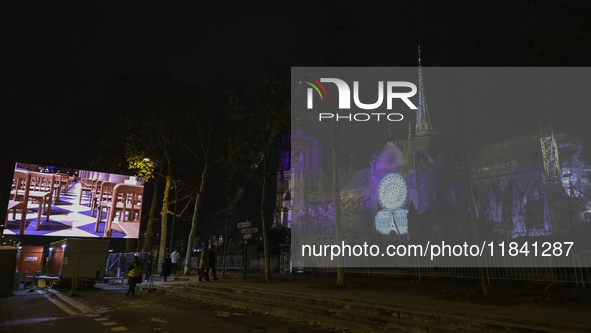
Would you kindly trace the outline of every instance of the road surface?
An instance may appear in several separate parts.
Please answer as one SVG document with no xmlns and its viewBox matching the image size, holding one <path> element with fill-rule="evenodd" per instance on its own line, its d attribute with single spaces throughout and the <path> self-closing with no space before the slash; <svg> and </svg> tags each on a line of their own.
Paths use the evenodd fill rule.
<svg viewBox="0 0 591 333">
<path fill-rule="evenodd" d="M 21 295 L 0 299 L 0 332 L 47 333 L 55 332 L 64 333 L 123 332 L 257 332 L 263 333 L 280 332 L 292 333 L 317 332 L 335 332 L 335 330 L 306 322 L 292 321 L 268 315 L 233 309 L 223 306 L 204 303 L 198 301 L 168 296 L 157 292 L 146 292 L 136 291 L 136 296 L 125 296 L 126 287 L 110 286 L 104 289 L 81 290 L 72 298 L 94 309 L 94 314 L 78 314 L 54 299 L 49 299 L 41 296 Z"/>
</svg>

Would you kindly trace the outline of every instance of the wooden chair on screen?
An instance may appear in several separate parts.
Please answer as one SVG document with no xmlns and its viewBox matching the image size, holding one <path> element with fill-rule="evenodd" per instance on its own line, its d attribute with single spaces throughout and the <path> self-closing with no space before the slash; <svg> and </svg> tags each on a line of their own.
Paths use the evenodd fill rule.
<svg viewBox="0 0 591 333">
<path fill-rule="evenodd" d="M 29 172 L 31 179 L 31 184 L 29 192 L 29 198 L 38 202 L 39 205 L 36 230 L 39 230 L 39 227 L 42 213 L 44 212 L 46 216 L 46 221 L 48 221 L 50 217 L 53 195 L 55 188 L 55 175 L 51 174 L 38 173 L 34 172 Z"/>
<path fill-rule="evenodd" d="M 57 175 L 59 174 L 54 174 L 53 187 L 53 191 L 52 195 L 53 199 L 53 203 L 54 205 L 60 201 L 61 183 L 61 176 Z"/>
<path fill-rule="evenodd" d="M 13 177 L 13 186 L 11 190 L 7 211 L 6 222 L 8 222 L 8 215 L 11 210 L 13 210 L 13 220 L 16 219 L 16 211 L 21 209 L 21 218 L 19 232 L 20 235 L 24 234 L 25 229 L 29 198 L 29 191 L 31 184 L 31 177 L 28 172 L 15 170 Z"/>
<path fill-rule="evenodd" d="M 93 189 L 93 186 L 96 181 L 87 179 L 80 179 L 80 183 L 81 185 L 79 195 L 79 204 L 81 204 L 81 202 L 83 194 L 86 194 L 87 196 L 91 194 Z"/>
<path fill-rule="evenodd" d="M 104 206 L 107 210 L 107 218 L 104 231 L 104 237 L 111 237 L 113 230 L 121 231 L 128 237 L 134 238 L 138 237 L 141 218 L 141 213 L 143 198 L 143 186 L 136 185 L 118 184 L 113 191 L 113 200 L 108 203 L 104 203 Z M 116 211 L 119 211 L 119 218 L 115 220 Z"/>
<path fill-rule="evenodd" d="M 101 204 L 105 202 L 109 202 L 112 200 L 113 192 L 114 187 L 119 183 L 109 182 L 103 181 L 100 186 L 100 190 L 97 195 L 93 198 L 91 209 L 91 216 L 94 216 L 94 212 L 97 207 L 99 210 L 97 217 L 97 221 L 100 220 L 102 212 Z M 98 221 L 97 226 L 98 228 Z"/>
<path fill-rule="evenodd" d="M 100 195 L 101 186 L 104 181 L 98 180 L 96 180 L 93 184 L 93 186 L 88 204 L 89 207 L 91 207 L 92 214 L 90 215 L 94 216 L 94 210 L 96 203 L 97 200 Z"/>
<path fill-rule="evenodd" d="M 56 174 L 56 177 L 59 177 L 61 186 L 60 191 L 67 195 L 70 183 L 70 176 L 67 174 L 60 173 Z"/>
</svg>

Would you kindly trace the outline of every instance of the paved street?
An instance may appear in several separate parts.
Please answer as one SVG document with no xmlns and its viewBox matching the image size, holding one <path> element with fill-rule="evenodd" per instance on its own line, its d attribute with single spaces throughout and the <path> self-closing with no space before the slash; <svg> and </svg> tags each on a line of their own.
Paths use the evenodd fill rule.
<svg viewBox="0 0 591 333">
<path fill-rule="evenodd" d="M 85 315 L 77 315 L 75 311 L 63 303 L 54 298 L 49 298 L 24 291 L 17 291 L 13 297 L 4 298 L 0 298 L 0 332 L 45 332 L 49 333 L 54 332 L 72 332 L 77 331 L 83 326 L 86 333 L 113 332 L 102 325 L 98 324 L 91 318 Z"/>
<path fill-rule="evenodd" d="M 227 307 L 202 303 L 197 301 L 167 296 L 161 294 L 136 291 L 136 296 L 125 296 L 125 289 L 121 287 L 112 287 L 107 290 L 95 289 L 78 292 L 74 299 L 94 309 L 96 313 L 89 315 L 71 315 L 46 298 L 40 297 L 22 296 L 0 299 L 2 326 L 3 332 L 43 332 L 78 333 L 83 326 L 86 332 L 145 332 L 149 331 L 172 332 L 192 332 L 196 330 L 210 332 L 287 332 L 291 333 L 304 332 L 334 332 L 334 330 L 306 323 L 287 320 L 267 315 L 234 310 Z"/>
</svg>

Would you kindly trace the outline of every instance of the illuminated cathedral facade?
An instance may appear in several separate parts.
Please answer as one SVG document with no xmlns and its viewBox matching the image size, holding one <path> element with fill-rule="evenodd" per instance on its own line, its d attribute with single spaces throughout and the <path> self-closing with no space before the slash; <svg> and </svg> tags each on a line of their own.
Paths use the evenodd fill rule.
<svg viewBox="0 0 591 333">
<path fill-rule="evenodd" d="M 406 139 L 387 141 L 365 168 L 356 168 L 345 160 L 336 169 L 340 172 L 341 220 L 344 240 L 355 241 L 385 239 L 411 240 L 432 239 L 465 239 L 473 234 L 459 157 L 440 146 L 438 134 L 431 122 L 419 58 L 418 98 L 419 102 L 414 129 L 409 128 Z M 488 239 L 510 239 L 518 237 L 564 235 L 572 234 L 574 229 L 589 222 L 591 184 L 590 167 L 586 164 L 582 140 L 562 134 L 555 134 L 560 159 L 564 201 L 568 203 L 568 225 L 553 224 L 550 214 L 541 158 L 540 140 L 538 135 L 524 135 L 469 149 L 466 153 L 471 176 L 470 182 L 472 187 L 477 218 Z M 335 214 L 333 195 L 331 152 L 309 133 L 293 133 L 306 141 L 305 153 L 286 163 L 279 175 L 275 221 L 277 225 L 294 228 L 295 235 L 310 235 L 311 240 L 333 241 Z"/>
</svg>

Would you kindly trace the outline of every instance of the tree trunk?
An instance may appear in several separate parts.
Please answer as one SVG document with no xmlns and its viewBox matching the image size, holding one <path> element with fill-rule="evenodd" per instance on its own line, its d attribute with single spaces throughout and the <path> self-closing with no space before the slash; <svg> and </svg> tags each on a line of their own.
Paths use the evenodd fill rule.
<svg viewBox="0 0 591 333">
<path fill-rule="evenodd" d="M 161 213 L 161 225 L 160 246 L 158 260 L 158 267 L 162 267 L 162 265 L 166 256 L 167 232 L 167 223 L 169 212 L 169 196 L 172 185 L 171 167 L 168 165 L 168 171 L 166 177 L 166 183 L 164 192 L 163 205 Z"/>
<path fill-rule="evenodd" d="M 339 178 L 337 164 L 337 155 L 334 135 L 337 135 L 334 131 L 334 122 L 333 124 L 332 166 L 333 178 L 334 195 L 335 215 L 335 232 L 336 244 L 340 246 L 342 243 L 341 214 L 341 204 L 340 191 Z M 346 286 L 345 276 L 345 272 L 344 259 L 342 252 L 337 258 L 337 263 L 338 267 L 337 272 L 337 279 L 336 286 Z"/>
<path fill-rule="evenodd" d="M 160 181 L 157 177 L 155 180 L 153 196 L 150 209 L 148 218 L 148 222 L 146 230 L 142 252 L 150 252 L 150 246 L 152 235 L 153 222 L 156 217 L 156 212 L 158 207 L 157 200 L 158 202 L 158 197 L 159 185 Z"/>
<path fill-rule="evenodd" d="M 221 277 L 224 278 L 224 276 L 226 269 L 227 244 L 230 238 L 229 237 L 228 228 L 229 230 L 229 220 L 231 216 L 230 213 L 230 208 L 228 204 L 229 202 L 229 188 L 228 190 L 227 198 L 226 217 L 225 225 L 224 240 L 224 250 L 223 257 L 222 270 Z"/>
<path fill-rule="evenodd" d="M 262 231 L 263 235 L 264 255 L 265 259 L 264 260 L 264 278 L 266 282 L 271 282 L 270 266 L 270 262 L 269 245 L 267 231 L 267 224 L 265 211 L 266 181 L 266 172 L 267 156 L 265 156 L 263 160 L 263 176 L 264 174 L 262 186 L 261 207 L 261 211 Z"/>
<path fill-rule="evenodd" d="M 126 240 L 126 252 L 128 253 L 133 251 L 133 239 L 129 238 L 127 239 Z"/>
<path fill-rule="evenodd" d="M 193 240 L 195 236 L 198 223 L 199 219 L 199 208 L 203 199 L 206 184 L 206 180 L 208 169 L 208 161 L 206 156 L 203 172 L 202 171 L 200 188 L 196 198 L 195 203 L 192 219 L 192 225 L 190 233 L 188 237 L 187 246 L 187 253 L 185 258 L 184 275 L 190 275 L 191 256 L 193 244 Z"/>
<path fill-rule="evenodd" d="M 463 180 L 466 187 L 466 195 L 468 200 L 471 222 L 473 229 L 474 237 L 476 245 L 480 246 L 482 242 L 479 225 L 477 217 L 471 185 L 471 178 L 463 143 L 464 135 L 460 120 L 456 98 L 455 89 L 454 85 L 454 97 L 456 124 L 457 122 L 460 155 L 463 171 Z M 488 296 L 492 293 L 488 281 L 486 270 L 484 266 L 484 261 L 482 257 L 477 257 L 479 265 L 479 270 L 483 295 Z"/>
</svg>

